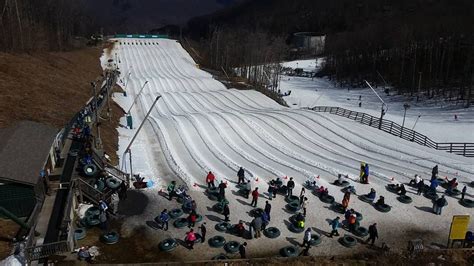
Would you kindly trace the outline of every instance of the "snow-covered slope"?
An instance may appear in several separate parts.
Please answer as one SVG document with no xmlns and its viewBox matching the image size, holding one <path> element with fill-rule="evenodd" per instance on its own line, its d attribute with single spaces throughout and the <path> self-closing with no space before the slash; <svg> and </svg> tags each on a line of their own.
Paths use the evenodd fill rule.
<svg viewBox="0 0 474 266">
<path fill-rule="evenodd" d="M 121 60 L 122 79 L 126 79 L 128 72 L 132 73 L 127 90 L 130 98 L 135 97 L 145 81 L 149 82 L 138 99 L 138 103 L 132 110 L 136 122 L 141 120 L 157 95 L 162 95 L 149 119 L 157 136 L 148 136 L 159 140 L 171 169 L 189 184 L 203 181 L 207 171 L 213 171 L 219 179 L 235 177 L 239 166 L 243 166 L 254 180 L 268 180 L 276 177 L 293 176 L 300 184 L 307 178 L 322 176 L 322 183 L 332 181 L 338 173 L 348 174 L 353 179 L 357 179 L 360 161 L 370 163 L 373 177 L 387 183 L 392 179 L 409 179 L 416 173 L 427 177 L 435 163 L 440 165 L 441 175 L 466 179 L 474 174 L 472 164 L 473 160 L 412 144 L 370 128 L 326 114 L 321 114 L 306 110 L 282 107 L 259 92 L 227 89 L 209 74 L 199 69 L 186 51 L 175 40 L 142 40 L 127 39 L 118 41 L 114 52 Z M 146 168 L 136 170 L 146 172 Z"/>
</svg>

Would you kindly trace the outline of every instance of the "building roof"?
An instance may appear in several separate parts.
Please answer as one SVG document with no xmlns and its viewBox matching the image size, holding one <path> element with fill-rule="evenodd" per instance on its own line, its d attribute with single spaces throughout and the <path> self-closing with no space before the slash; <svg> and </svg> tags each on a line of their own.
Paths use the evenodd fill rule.
<svg viewBox="0 0 474 266">
<path fill-rule="evenodd" d="M 28 121 L 22 121 L 10 127 L 0 129 L 0 179 L 32 185 L 37 183 L 39 174 L 46 161 L 47 157 L 58 131 L 56 128 L 36 122 Z"/>
</svg>

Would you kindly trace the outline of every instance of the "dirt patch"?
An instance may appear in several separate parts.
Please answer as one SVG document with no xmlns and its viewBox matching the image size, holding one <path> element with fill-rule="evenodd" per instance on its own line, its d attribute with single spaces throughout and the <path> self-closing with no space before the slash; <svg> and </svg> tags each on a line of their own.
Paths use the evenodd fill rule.
<svg viewBox="0 0 474 266">
<path fill-rule="evenodd" d="M 15 237 L 17 233 L 20 228 L 17 224 L 10 220 L 0 219 L 0 260 L 1 260 L 9 256 L 12 250 L 13 246 L 12 238 L 16 238 Z"/>
<path fill-rule="evenodd" d="M 90 82 L 96 79 L 102 72 L 99 59 L 102 52 L 102 48 L 88 48 L 70 52 L 47 53 L 41 52 L 31 54 L 24 53 L 16 54 L 0 53 L 0 105 L 3 109 L 0 113 L 0 127 L 6 127 L 20 120 L 30 120 L 54 126 L 58 128 L 63 127 L 86 102 L 91 96 Z"/>
</svg>

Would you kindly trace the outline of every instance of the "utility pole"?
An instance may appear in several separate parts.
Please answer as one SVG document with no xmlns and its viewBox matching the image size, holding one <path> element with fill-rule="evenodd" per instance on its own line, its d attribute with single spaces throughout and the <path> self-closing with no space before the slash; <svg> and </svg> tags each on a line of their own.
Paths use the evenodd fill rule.
<svg viewBox="0 0 474 266">
<path fill-rule="evenodd" d="M 161 95 L 158 95 L 148 111 L 145 117 L 142 121 L 139 127 L 132 138 L 132 139 L 126 149 L 122 157 L 122 161 L 123 163 L 126 155 L 126 153 L 129 153 L 130 171 L 130 176 L 128 182 L 130 185 L 130 180 L 133 176 L 132 157 L 131 150 L 130 148 L 144 124 L 147 120 L 157 102 L 161 97 Z M 122 162 L 122 170 L 123 168 L 124 162 L 123 164 Z"/>
<path fill-rule="evenodd" d="M 381 113 L 379 123 L 378 129 L 382 129 L 381 128 L 383 117 L 386 113 L 388 110 L 388 106 L 373 88 L 368 82 L 369 81 L 364 80 L 369 87 L 379 99 L 382 103 L 381 109 Z M 386 107 L 384 110 L 384 106 L 386 106 Z"/>
</svg>

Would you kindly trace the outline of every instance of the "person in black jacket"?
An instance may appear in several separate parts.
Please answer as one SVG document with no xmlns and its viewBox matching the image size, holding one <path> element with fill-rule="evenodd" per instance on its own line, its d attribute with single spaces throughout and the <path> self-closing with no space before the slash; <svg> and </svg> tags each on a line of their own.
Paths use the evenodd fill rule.
<svg viewBox="0 0 474 266">
<path fill-rule="evenodd" d="M 368 229 L 369 233 L 369 236 L 366 242 L 367 244 L 370 240 L 371 241 L 371 245 L 374 245 L 375 239 L 378 238 L 378 233 L 376 225 L 378 225 L 375 223 L 371 225 L 370 225 Z"/>
<path fill-rule="evenodd" d="M 237 174 L 238 178 L 238 184 L 242 184 L 240 183 L 244 184 L 245 182 L 245 172 L 243 168 L 241 166 L 240 169 L 239 169 Z"/>
<path fill-rule="evenodd" d="M 290 177 L 290 179 L 287 183 L 287 197 L 293 196 L 292 195 L 292 190 L 294 189 L 295 185 L 294 180 L 293 182 L 293 177 Z"/>
<path fill-rule="evenodd" d="M 270 214 L 271 210 L 271 205 L 267 200 L 265 205 L 264 212 L 268 215 L 268 219 L 269 221 L 271 220 L 270 216 L 271 218 Z"/>
<path fill-rule="evenodd" d="M 432 171 L 432 175 L 431 180 L 435 179 L 436 177 L 437 179 L 438 171 L 438 165 L 437 165 L 433 167 Z"/>
<path fill-rule="evenodd" d="M 223 214 L 225 218 L 224 222 L 225 220 L 225 222 L 229 222 L 230 208 L 229 210 L 228 204 L 225 204 L 223 210 Z"/>
<path fill-rule="evenodd" d="M 201 224 L 200 228 L 202 239 L 202 243 L 204 243 L 206 238 L 206 234 L 207 230 L 205 226 L 206 224 L 206 222 L 205 222 Z"/>
<path fill-rule="evenodd" d="M 239 252 L 242 259 L 245 259 L 246 257 L 246 249 L 245 247 L 247 246 L 247 242 L 244 242 L 243 244 L 239 246 Z"/>
</svg>

